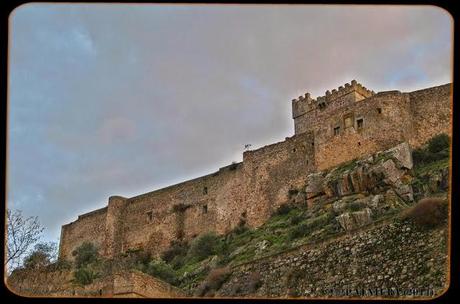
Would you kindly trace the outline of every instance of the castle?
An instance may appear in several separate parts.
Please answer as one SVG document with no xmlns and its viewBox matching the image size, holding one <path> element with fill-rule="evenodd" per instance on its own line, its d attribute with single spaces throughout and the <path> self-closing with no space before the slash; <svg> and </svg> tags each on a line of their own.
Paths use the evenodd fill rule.
<svg viewBox="0 0 460 304">
<path fill-rule="evenodd" d="M 264 223 L 279 206 L 287 202 L 290 189 L 303 187 L 307 184 L 309 175 L 357 158 L 390 148 L 402 142 L 407 142 L 412 149 L 418 147 L 435 135 L 441 133 L 451 134 L 451 84 L 405 93 L 398 91 L 373 92 L 354 80 L 313 100 L 309 93 L 292 100 L 292 112 L 295 128 L 295 134 L 281 142 L 243 153 L 243 161 L 226 166 L 211 174 L 130 198 L 111 196 L 106 207 L 79 216 L 77 220 L 62 227 L 58 257 L 71 260 L 73 250 L 86 240 L 95 243 L 103 256 L 110 258 L 130 250 L 142 249 L 157 255 L 169 247 L 173 240 L 189 240 L 202 233 L 212 231 L 222 234 L 230 231 L 243 222 L 252 227 L 257 227 Z M 309 201 L 308 190 L 305 200 Z"/>
</svg>

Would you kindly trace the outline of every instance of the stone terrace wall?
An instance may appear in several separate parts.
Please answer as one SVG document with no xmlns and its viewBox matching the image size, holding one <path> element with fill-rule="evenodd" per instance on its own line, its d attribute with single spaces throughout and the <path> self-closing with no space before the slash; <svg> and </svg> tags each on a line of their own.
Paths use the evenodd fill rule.
<svg viewBox="0 0 460 304">
<path fill-rule="evenodd" d="M 113 276 L 113 297 L 135 297 L 158 298 L 183 297 L 184 295 L 183 291 L 163 281 L 138 271 L 129 271 L 131 272 L 118 273 Z"/>
<path fill-rule="evenodd" d="M 231 278 L 225 283 L 216 296 L 237 296 L 274 297 L 296 296 L 303 297 L 324 297 L 328 296 L 343 297 L 341 293 L 348 289 L 379 289 L 396 288 L 407 291 L 414 288 L 425 290 L 426 294 L 440 295 L 448 286 L 447 255 L 447 228 L 443 227 L 428 231 L 419 228 L 410 223 L 392 222 L 343 236 L 314 246 L 301 247 L 295 250 L 235 267 Z M 252 283 L 250 277 L 259 274 L 261 281 L 261 287 L 256 291 L 249 289 Z M 335 294 L 330 291 L 334 290 Z"/>
<path fill-rule="evenodd" d="M 183 291 L 161 280 L 138 271 L 117 272 L 95 280 L 94 282 L 85 286 L 79 286 L 71 283 L 73 276 L 71 271 L 67 270 L 52 270 L 41 269 L 37 270 L 24 270 L 16 271 L 8 280 L 8 286 L 10 290 L 22 296 L 35 296 L 80 297 L 136 297 L 159 298 L 179 297 L 184 296 Z"/>
</svg>

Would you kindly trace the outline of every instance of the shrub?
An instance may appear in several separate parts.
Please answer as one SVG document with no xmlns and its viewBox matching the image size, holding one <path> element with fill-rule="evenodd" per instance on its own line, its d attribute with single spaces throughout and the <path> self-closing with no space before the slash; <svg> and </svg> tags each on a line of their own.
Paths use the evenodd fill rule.
<svg viewBox="0 0 460 304">
<path fill-rule="evenodd" d="M 145 267 L 144 272 L 152 276 L 157 277 L 173 285 L 177 285 L 178 282 L 177 278 L 176 273 L 169 264 L 166 263 L 162 260 L 153 260 Z"/>
<path fill-rule="evenodd" d="M 443 133 L 435 136 L 428 142 L 428 151 L 432 153 L 436 153 L 449 148 L 449 142 L 450 140 L 448 135 Z"/>
<path fill-rule="evenodd" d="M 288 237 L 291 241 L 292 240 L 302 237 L 306 235 L 310 232 L 309 226 L 306 224 L 304 223 L 294 227 L 293 229 L 289 231 Z"/>
<path fill-rule="evenodd" d="M 199 296 L 203 296 L 205 295 L 219 290 L 223 284 L 227 281 L 231 274 L 231 270 L 227 266 L 222 268 L 218 268 L 211 270 L 204 281 L 200 285 L 197 290 L 196 294 Z"/>
<path fill-rule="evenodd" d="M 92 243 L 88 242 L 84 242 L 77 248 L 72 252 L 72 255 L 75 256 L 75 264 L 76 268 L 80 268 L 96 261 L 97 261 L 99 256 L 97 247 Z"/>
<path fill-rule="evenodd" d="M 448 211 L 447 200 L 440 198 L 432 197 L 421 199 L 415 206 L 414 206 L 405 212 L 402 216 L 403 219 L 410 220 L 420 227 L 429 229 L 437 226 L 445 222 L 448 216 Z"/>
<path fill-rule="evenodd" d="M 297 215 L 293 216 L 290 220 L 290 222 L 292 225 L 296 225 L 300 223 L 304 218 L 305 217 L 301 214 L 302 215 Z"/>
<path fill-rule="evenodd" d="M 429 140 L 426 147 L 422 147 L 418 149 L 415 149 L 412 153 L 413 160 L 415 165 L 427 164 L 436 161 L 450 157 L 449 156 L 449 136 L 445 134 L 441 134 L 436 136 Z"/>
<path fill-rule="evenodd" d="M 74 279 L 73 281 L 81 285 L 86 285 L 91 284 L 97 277 L 98 279 L 98 274 L 91 269 L 90 269 L 86 267 L 85 267 L 77 269 L 74 273 Z"/>
<path fill-rule="evenodd" d="M 25 257 L 24 262 L 24 267 L 28 269 L 35 269 L 44 267 L 50 265 L 56 258 L 57 252 L 57 248 L 56 243 L 50 242 L 52 243 L 40 243 L 36 244 L 33 251 L 29 255 Z"/>
<path fill-rule="evenodd" d="M 295 207 L 289 204 L 283 204 L 279 206 L 273 214 L 274 215 L 284 215 L 288 214 L 291 210 L 295 209 Z"/>
<path fill-rule="evenodd" d="M 53 270 L 70 270 L 72 267 L 72 263 L 69 261 L 64 259 L 60 259 L 55 262 L 51 264 L 50 265 L 49 267 Z"/>
<path fill-rule="evenodd" d="M 177 256 L 182 256 L 182 257 L 186 256 L 187 253 L 189 248 L 189 244 L 185 241 L 181 241 L 175 240 L 177 241 L 172 241 L 170 247 L 161 255 L 162 259 L 168 263 L 169 263 L 174 260 Z"/>
<path fill-rule="evenodd" d="M 192 241 L 190 248 L 188 252 L 189 259 L 194 259 L 200 261 L 212 255 L 217 254 L 220 246 L 220 239 L 215 233 L 211 232 L 202 235 Z"/>
<path fill-rule="evenodd" d="M 362 208 L 366 205 L 360 202 L 351 202 L 347 207 L 348 210 L 352 212 L 358 211 L 362 209 Z"/>
</svg>

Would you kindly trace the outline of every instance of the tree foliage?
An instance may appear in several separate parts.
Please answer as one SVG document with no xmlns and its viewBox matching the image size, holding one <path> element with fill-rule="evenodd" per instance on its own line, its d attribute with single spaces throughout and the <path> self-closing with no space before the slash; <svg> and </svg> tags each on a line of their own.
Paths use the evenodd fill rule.
<svg viewBox="0 0 460 304">
<path fill-rule="evenodd" d="M 33 245 L 38 242 L 44 229 L 40 224 L 37 216 L 26 217 L 23 215 L 21 210 L 13 210 L 7 209 L 7 253 L 5 261 L 5 266 L 11 270 L 20 266 L 20 264 L 24 257 Z"/>
<path fill-rule="evenodd" d="M 37 269 L 49 265 L 57 260 L 57 244 L 54 242 L 44 243 L 46 242 L 42 242 L 35 245 L 34 250 L 28 254 L 25 258 L 23 263 L 25 268 L 32 269 Z"/>
<path fill-rule="evenodd" d="M 93 243 L 89 242 L 84 242 L 72 252 L 72 254 L 75 258 L 75 267 L 77 268 L 81 268 L 87 265 L 97 261 L 99 257 L 97 248 Z"/>
</svg>

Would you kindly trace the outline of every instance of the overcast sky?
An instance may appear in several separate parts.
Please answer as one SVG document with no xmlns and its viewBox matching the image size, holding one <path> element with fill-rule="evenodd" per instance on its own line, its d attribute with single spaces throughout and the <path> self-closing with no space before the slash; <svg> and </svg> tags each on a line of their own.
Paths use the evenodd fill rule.
<svg viewBox="0 0 460 304">
<path fill-rule="evenodd" d="M 293 6 L 193 5 L 72 5 L 28 4 L 15 9 L 10 19 L 8 158 L 8 207 L 22 210 L 28 215 L 37 215 L 46 229 L 46 240 L 58 240 L 61 225 L 76 219 L 77 215 L 105 206 L 110 195 L 132 196 L 215 171 L 233 161 L 241 161 L 244 144 L 252 144 L 252 149 L 276 142 L 294 134 L 290 100 L 308 91 L 315 97 L 354 79 L 375 91 L 394 90 L 409 91 L 451 82 L 451 16 L 435 6 Z"/>
</svg>

